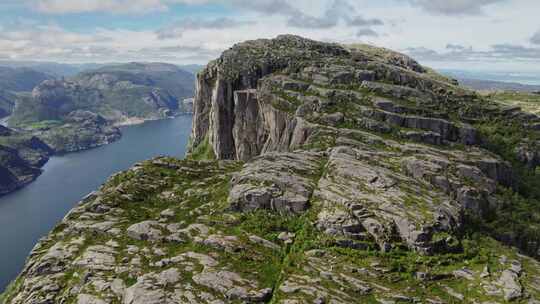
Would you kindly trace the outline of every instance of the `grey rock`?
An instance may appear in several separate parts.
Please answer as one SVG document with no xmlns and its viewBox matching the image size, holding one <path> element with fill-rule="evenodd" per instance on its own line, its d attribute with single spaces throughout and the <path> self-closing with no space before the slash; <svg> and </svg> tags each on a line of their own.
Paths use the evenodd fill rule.
<svg viewBox="0 0 540 304">
<path fill-rule="evenodd" d="M 77 304 L 107 304 L 107 302 L 95 296 L 90 295 L 86 294 L 79 294 L 77 297 Z"/>
<path fill-rule="evenodd" d="M 155 221 L 146 221 L 135 224 L 127 228 L 127 235 L 133 239 L 142 240 L 146 240 L 157 241 L 163 238 L 160 228 L 161 227 L 159 223 Z"/>
</svg>

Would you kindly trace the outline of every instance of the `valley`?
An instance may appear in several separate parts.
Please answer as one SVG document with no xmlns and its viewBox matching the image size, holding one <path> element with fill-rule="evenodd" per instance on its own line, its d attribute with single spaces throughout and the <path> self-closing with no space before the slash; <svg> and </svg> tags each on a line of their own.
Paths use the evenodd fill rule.
<svg viewBox="0 0 540 304">
<path fill-rule="evenodd" d="M 174 117 L 183 114 L 191 113 L 195 79 L 194 75 L 173 65 L 154 63 L 131 63 L 125 64 L 107 65 L 84 71 L 69 77 L 59 77 L 24 67 L 0 68 L 0 111 L 7 127 L 0 135 L 0 144 L 3 148 L 0 160 L 0 169 L 5 173 L 0 181 L 0 194 L 5 194 L 18 189 L 35 180 L 42 172 L 41 168 L 51 155 L 75 152 L 102 146 L 118 140 L 122 135 L 119 126 Z"/>
</svg>

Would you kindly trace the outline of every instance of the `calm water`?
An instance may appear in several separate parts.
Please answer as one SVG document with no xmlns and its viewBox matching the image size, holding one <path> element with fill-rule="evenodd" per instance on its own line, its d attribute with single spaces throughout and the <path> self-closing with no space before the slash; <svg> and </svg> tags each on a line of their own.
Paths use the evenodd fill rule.
<svg viewBox="0 0 540 304">
<path fill-rule="evenodd" d="M 90 192 L 97 189 L 110 175 L 128 168 L 137 162 L 160 155 L 183 157 L 191 128 L 191 116 L 181 116 L 174 119 L 149 122 L 141 125 L 126 127 L 123 131 L 122 139 L 112 144 L 91 150 L 54 157 L 44 166 L 44 173 L 34 182 L 21 190 L 0 198 L 0 294 L 19 273 L 27 256 L 39 238 L 47 234 L 81 198 Z"/>
</svg>

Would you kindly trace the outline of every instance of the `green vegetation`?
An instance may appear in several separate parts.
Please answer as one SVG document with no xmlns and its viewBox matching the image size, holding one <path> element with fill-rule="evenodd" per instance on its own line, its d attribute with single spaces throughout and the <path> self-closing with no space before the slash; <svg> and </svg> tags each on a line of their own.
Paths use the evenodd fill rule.
<svg viewBox="0 0 540 304">
<path fill-rule="evenodd" d="M 183 111 L 181 101 L 194 95 L 194 75 L 171 65 L 159 64 L 145 64 L 131 63 L 131 64 L 107 66 L 96 70 L 84 72 L 67 80 L 59 80 L 43 83 L 35 89 L 39 98 L 27 95 L 20 98 L 18 106 L 10 119 L 10 125 L 24 127 L 29 124 L 52 120 L 63 121 L 70 112 L 77 110 L 90 111 L 101 115 L 114 122 L 133 117 L 140 118 L 157 118 Z M 56 94 L 61 91 L 60 97 Z"/>
<path fill-rule="evenodd" d="M 496 209 L 492 211 L 491 216 L 480 223 L 476 223 L 482 230 L 496 238 L 507 241 L 517 246 L 529 254 L 536 256 L 539 246 L 536 242 L 540 237 L 540 228 L 538 224 L 540 220 L 540 171 L 536 168 L 529 168 L 516 158 L 516 148 L 526 139 L 532 142 L 538 140 L 536 133 L 530 132 L 518 124 L 501 120 L 497 120 L 483 123 L 477 126 L 485 139 L 484 144 L 485 148 L 501 156 L 512 165 L 513 175 L 513 183 L 510 188 L 503 190 L 500 186 L 498 193 L 499 202 Z"/>
<path fill-rule="evenodd" d="M 198 146 L 194 148 L 188 156 L 188 159 L 197 160 L 215 160 L 216 156 L 214 151 L 211 145 L 210 145 L 208 137 L 206 137 Z"/>
<path fill-rule="evenodd" d="M 49 79 L 53 78 L 51 75 L 28 68 L 20 68 L 0 67 L 0 91 L 7 90 L 5 91 L 20 92 L 30 92 L 36 86 L 42 82 Z"/>
<path fill-rule="evenodd" d="M 501 303 L 513 297 L 516 304 L 531 302 L 540 296 L 540 263 L 518 252 L 538 256 L 540 233 L 540 170 L 528 167 L 516 159 L 516 149 L 526 141 L 535 142 L 540 139 L 515 118 L 514 109 L 501 109 L 492 101 L 456 87 L 453 81 L 424 68 L 407 56 L 374 47 L 356 46 L 358 53 L 348 52 L 337 46 L 286 36 L 282 40 L 249 42 L 249 48 L 234 47 L 208 69 L 208 80 L 216 76 L 212 69 L 216 64 L 219 80 L 234 84 L 259 82 L 264 105 L 265 126 L 271 134 L 261 140 L 271 151 L 246 163 L 218 160 L 209 139 L 223 132 L 210 124 L 206 136 L 197 139 L 185 161 L 163 158 L 147 161 L 117 175 L 77 207 L 41 243 L 28 265 L 45 273 L 48 268 L 57 266 L 47 253 L 56 244 L 69 244 L 73 256 L 66 260 L 79 261 L 93 247 L 109 250 L 102 259 L 90 259 L 105 265 L 102 270 L 92 272 L 92 281 L 112 282 L 115 278 L 141 292 L 152 290 L 181 294 L 187 285 L 193 299 L 204 294 L 205 300 L 221 300 L 232 303 L 249 302 L 370 303 L 400 302 L 453 303 Z M 84 267 L 62 260 L 61 275 L 44 275 L 60 285 L 55 300 L 74 301 L 74 296 L 62 293 L 77 284 L 83 292 L 119 301 L 119 295 L 82 281 Z M 130 73 L 140 66 L 127 65 L 114 71 L 127 82 L 124 93 L 147 86 L 144 79 Z M 204 114 L 231 110 L 229 100 L 212 100 Z M 245 79 L 269 68 L 267 58 L 282 72 L 274 77 Z M 375 75 L 379 83 L 372 86 L 354 81 Z M 28 282 L 24 276 L 15 288 L 28 295 Z M 168 270 L 176 271 L 171 284 L 162 280 Z M 298 111 L 307 123 L 301 124 L 289 114 Z M 313 79 L 293 83 L 287 74 Z M 512 165 L 513 176 L 507 171 L 506 164 L 493 154 L 499 155 Z M 236 151 L 218 151 L 228 158 Z M 83 77 L 99 78 L 100 71 Z M 105 263 L 112 256 L 114 268 Z M 75 237 L 85 236 L 77 245 Z M 386 95 L 388 100 L 373 100 Z M 218 103 L 228 108 L 213 108 Z M 137 107 L 131 113 L 145 110 Z"/>
<path fill-rule="evenodd" d="M 504 105 L 519 107 L 524 111 L 538 115 L 540 115 L 540 94 L 530 93 L 511 91 L 499 91 L 495 92 L 486 94 L 486 97 L 493 100 L 498 102 Z"/>
<path fill-rule="evenodd" d="M 63 122 L 58 120 L 45 120 L 33 123 L 32 123 L 26 126 L 27 129 L 35 130 L 48 129 L 59 126 L 63 124 Z"/>
</svg>

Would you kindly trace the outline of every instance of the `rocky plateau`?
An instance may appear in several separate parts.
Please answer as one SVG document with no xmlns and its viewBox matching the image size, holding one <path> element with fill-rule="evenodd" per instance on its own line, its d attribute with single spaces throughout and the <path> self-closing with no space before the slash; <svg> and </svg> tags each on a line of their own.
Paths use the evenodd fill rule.
<svg viewBox="0 0 540 304">
<path fill-rule="evenodd" d="M 32 251 L 23 270 L 3 295 L 4 304 L 72 303 L 84 304 L 201 303 L 432 303 L 540 303 L 540 226 L 538 152 L 540 118 L 519 108 L 506 106 L 459 86 L 457 81 L 441 76 L 404 55 L 389 50 L 365 46 L 344 46 L 287 35 L 271 39 L 248 41 L 230 48 L 198 74 L 190 152 L 185 161 L 162 157 L 146 161 L 111 177 L 103 186 L 83 199 Z"/>
</svg>

